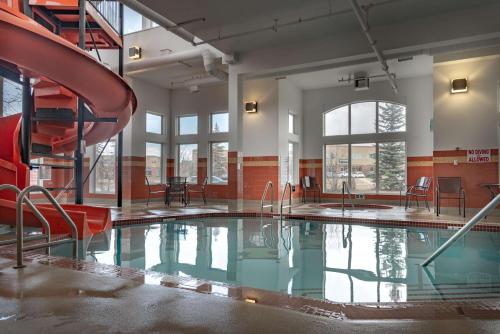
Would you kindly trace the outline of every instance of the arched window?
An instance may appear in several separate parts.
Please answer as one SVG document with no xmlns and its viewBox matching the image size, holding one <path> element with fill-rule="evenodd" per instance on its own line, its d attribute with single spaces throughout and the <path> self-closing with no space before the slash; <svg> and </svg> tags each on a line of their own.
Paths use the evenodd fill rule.
<svg viewBox="0 0 500 334">
<path fill-rule="evenodd" d="M 398 192 L 406 180 L 406 107 L 400 104 L 382 101 L 367 101 L 353 103 L 332 109 L 323 114 L 323 136 L 324 150 L 323 169 L 324 191 L 332 193 L 340 192 L 342 188 L 342 182 L 347 182 L 351 190 L 361 194 L 387 192 Z"/>
</svg>

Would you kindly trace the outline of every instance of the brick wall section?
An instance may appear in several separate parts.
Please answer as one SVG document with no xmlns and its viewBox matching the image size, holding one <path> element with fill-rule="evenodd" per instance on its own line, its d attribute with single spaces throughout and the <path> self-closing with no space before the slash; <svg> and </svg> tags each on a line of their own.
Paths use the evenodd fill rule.
<svg viewBox="0 0 500 334">
<path fill-rule="evenodd" d="M 243 198 L 247 200 L 260 200 L 264 189 L 268 181 L 272 181 L 274 186 L 274 198 L 279 199 L 279 156 L 260 156 L 258 157 L 243 157 Z"/>
</svg>

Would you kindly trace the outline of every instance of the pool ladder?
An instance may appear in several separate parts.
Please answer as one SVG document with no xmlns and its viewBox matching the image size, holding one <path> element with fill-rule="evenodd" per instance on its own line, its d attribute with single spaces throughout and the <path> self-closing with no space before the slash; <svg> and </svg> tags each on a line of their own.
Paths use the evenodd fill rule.
<svg viewBox="0 0 500 334">
<path fill-rule="evenodd" d="M 290 214 L 291 213 L 292 203 L 292 187 L 290 182 L 286 182 L 282 193 L 280 207 L 280 220 L 282 220 L 283 216 L 283 209 L 288 209 L 288 213 Z M 284 205 L 284 198 L 287 189 L 289 189 L 288 196 L 288 205 Z"/>
<path fill-rule="evenodd" d="M 471 229 L 485 217 L 489 215 L 500 203 L 500 193 L 484 207 L 473 217 L 469 221 L 466 225 L 465 225 L 432 254 L 422 263 L 422 266 L 425 267 L 433 261 L 442 253 L 447 249 L 454 243 L 459 239 L 466 235 Z"/>
<path fill-rule="evenodd" d="M 343 181 L 342 184 L 342 210 L 344 213 L 345 209 L 345 194 L 349 195 L 348 196 L 348 198 L 351 204 L 351 207 L 354 208 L 354 203 L 352 199 L 352 195 L 350 191 L 346 181 Z"/>
<path fill-rule="evenodd" d="M 66 212 L 46 188 L 36 185 L 27 187 L 22 191 L 14 185 L 4 184 L 0 186 L 0 191 L 5 190 L 13 191 L 16 195 L 16 238 L 14 239 L 0 241 L 0 246 L 16 244 L 16 269 L 26 267 L 23 263 L 23 252 L 54 246 L 66 243 L 72 243 L 73 258 L 76 259 L 78 255 L 78 231 L 75 224 Z M 50 226 L 47 220 L 36 207 L 26 196 L 33 192 L 41 192 L 61 215 L 70 228 L 71 232 L 71 238 L 67 238 L 51 241 L 51 231 Z M 23 204 L 25 203 L 35 216 L 42 224 L 45 230 L 43 234 L 24 237 L 23 226 Z M 27 246 L 23 245 L 25 241 L 31 241 L 45 239 L 45 242 Z"/>
<path fill-rule="evenodd" d="M 273 185 L 272 181 L 268 181 L 266 185 L 261 198 L 261 202 L 260 206 L 261 218 L 263 215 L 264 208 L 270 208 L 270 211 L 272 214 L 273 210 L 273 203 L 274 199 L 273 190 Z M 270 204 L 264 204 L 268 193 L 269 193 L 270 190 Z"/>
</svg>

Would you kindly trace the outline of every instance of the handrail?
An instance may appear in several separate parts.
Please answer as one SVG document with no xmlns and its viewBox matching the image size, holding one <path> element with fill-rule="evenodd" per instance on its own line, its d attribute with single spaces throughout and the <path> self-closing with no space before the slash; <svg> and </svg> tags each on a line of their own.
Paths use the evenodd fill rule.
<svg viewBox="0 0 500 334">
<path fill-rule="evenodd" d="M 290 182 L 286 182 L 282 193 L 280 207 L 280 219 L 282 219 L 283 214 L 283 210 L 284 208 L 288 208 L 288 213 L 291 213 L 292 203 L 291 195 L 292 191 L 291 183 Z M 286 206 L 283 205 L 284 198 L 287 188 L 289 188 L 289 199 L 288 197 L 289 204 Z"/>
<path fill-rule="evenodd" d="M 447 249 L 455 242 L 466 234 L 478 223 L 486 216 L 488 216 L 500 203 L 500 193 L 484 207 L 473 217 L 469 221 L 466 225 L 465 225 L 456 233 L 441 246 L 422 263 L 422 266 L 425 267 L 431 262 L 433 261 L 442 253 Z"/>
<path fill-rule="evenodd" d="M 47 242 L 50 242 L 50 226 L 48 222 L 45 218 L 32 202 L 27 198 L 25 198 L 24 201 L 39 221 L 41 222 L 45 229 L 46 235 L 45 237 Z M 10 190 L 16 193 L 16 203 L 19 195 L 22 191 L 17 187 L 13 185 L 9 184 L 2 184 L 0 187 L 0 191 L 6 190 Z M 2 241 L 1 245 L 11 244 L 17 242 L 17 235 L 16 239 L 6 240 Z M 35 236 L 31 238 L 36 238 Z"/>
<path fill-rule="evenodd" d="M 33 185 L 26 188 L 19 193 L 16 204 L 16 221 L 17 257 L 16 268 L 24 268 L 22 251 L 29 250 L 43 247 L 47 247 L 60 244 L 68 240 L 63 240 L 51 241 L 39 246 L 23 248 L 23 218 L 22 203 L 26 200 L 25 197 L 32 192 L 42 192 L 48 200 L 61 215 L 65 221 L 70 227 L 72 233 L 73 251 L 73 258 L 76 259 L 78 255 L 78 231 L 76 225 L 65 211 L 50 193 L 48 190 L 43 187 L 37 185 Z"/>
<path fill-rule="evenodd" d="M 348 197 L 351 203 L 351 207 L 353 208 L 355 207 L 353 202 L 352 200 L 352 196 L 350 192 L 349 188 L 346 181 L 343 181 L 342 184 L 342 211 L 345 211 L 345 194 L 347 191 Z"/>
<path fill-rule="evenodd" d="M 261 200 L 261 206 L 260 204 L 261 210 L 261 217 L 263 214 L 263 209 L 269 207 L 270 207 L 270 212 L 273 212 L 273 202 L 274 198 L 273 191 L 273 185 L 272 181 L 268 181 L 262 195 Z M 270 200 L 271 204 L 265 205 L 264 206 L 264 202 L 267 196 L 269 189 L 271 190 L 270 195 Z"/>
</svg>

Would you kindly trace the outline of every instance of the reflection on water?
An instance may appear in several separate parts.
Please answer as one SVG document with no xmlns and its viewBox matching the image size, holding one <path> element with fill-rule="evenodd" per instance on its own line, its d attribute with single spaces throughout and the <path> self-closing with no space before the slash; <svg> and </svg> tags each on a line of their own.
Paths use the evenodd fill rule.
<svg viewBox="0 0 500 334">
<path fill-rule="evenodd" d="M 500 296 L 500 233 L 473 232 L 448 250 L 424 271 L 418 265 L 455 232 L 448 230 L 388 228 L 366 226 L 301 222 L 281 224 L 277 221 L 248 219 L 208 219 L 155 225 L 117 228 L 112 231 L 109 251 L 88 251 L 87 260 L 161 272 L 171 274 L 258 288 L 290 294 L 339 302 L 393 302 L 432 299 L 492 298 Z"/>
</svg>

